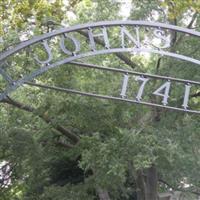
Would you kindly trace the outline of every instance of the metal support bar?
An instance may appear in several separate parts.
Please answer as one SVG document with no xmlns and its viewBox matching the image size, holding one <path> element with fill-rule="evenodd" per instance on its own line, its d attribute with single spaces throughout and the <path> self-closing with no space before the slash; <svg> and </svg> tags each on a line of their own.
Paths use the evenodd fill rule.
<svg viewBox="0 0 200 200">
<path fill-rule="evenodd" d="M 87 63 L 75 62 L 71 62 L 67 64 L 71 64 L 75 65 L 79 67 L 81 66 L 81 67 L 97 69 L 102 70 L 114 72 L 119 73 L 128 74 L 126 73 L 130 74 L 152 78 L 154 78 L 162 80 L 168 80 L 172 81 L 177 82 L 188 84 L 188 83 L 196 85 L 200 85 L 200 82 L 197 81 L 187 80 L 175 78 L 164 76 L 154 75 L 146 73 L 137 72 L 128 70 L 123 70 L 123 69 L 107 67 L 103 67 L 96 65 Z"/>
<path fill-rule="evenodd" d="M 200 111 L 186 109 L 178 108 L 170 106 L 165 106 L 158 104 L 141 101 L 134 100 L 117 97 L 109 96 L 105 95 L 101 95 L 92 93 L 83 92 L 76 90 L 72 89 L 68 89 L 54 86 L 50 86 L 41 84 L 38 84 L 30 82 L 25 82 L 25 84 L 32 86 L 38 87 L 40 88 L 49 89 L 62 92 L 76 94 L 83 96 L 87 96 L 92 97 L 103 99 L 113 100 L 125 102 L 131 103 L 140 104 L 148 106 L 153 106 L 161 108 L 174 110 L 179 111 L 187 112 L 196 114 L 200 114 Z"/>
</svg>

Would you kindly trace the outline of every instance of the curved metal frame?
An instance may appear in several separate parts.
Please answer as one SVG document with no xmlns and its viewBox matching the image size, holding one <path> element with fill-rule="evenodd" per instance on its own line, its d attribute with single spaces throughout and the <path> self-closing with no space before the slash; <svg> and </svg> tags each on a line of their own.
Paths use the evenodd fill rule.
<svg viewBox="0 0 200 200">
<path fill-rule="evenodd" d="M 0 54 L 0 63 L 2 63 L 5 59 L 14 54 L 25 48 L 30 46 L 36 43 L 44 41 L 55 36 L 71 32 L 76 32 L 85 29 L 89 29 L 99 27 L 125 26 L 141 26 L 166 29 L 187 34 L 198 37 L 200 37 L 200 33 L 192 30 L 171 25 L 161 23 L 157 23 L 144 21 L 105 21 L 101 22 L 91 23 L 81 25 L 77 25 L 72 27 L 67 28 L 63 28 L 59 30 L 39 36 L 27 41 L 23 42 L 12 49 L 11 49 Z M 37 76 L 42 74 L 48 70 L 73 61 L 81 58 L 98 55 L 105 54 L 124 52 L 136 53 L 145 52 L 153 53 L 157 54 L 164 55 L 193 63 L 200 65 L 200 61 L 196 59 L 182 55 L 161 50 L 152 49 L 144 48 L 126 48 L 110 48 L 106 49 L 87 52 L 71 56 L 64 59 L 51 64 L 49 64 L 20 79 L 13 83 L 8 87 L 6 88 L 4 92 L 0 94 L 0 100 L 4 99 L 8 93 L 17 89 L 21 85 L 33 79 Z M 130 100 L 122 100 L 124 101 L 156 106 L 160 107 L 173 108 L 169 106 L 162 106 L 157 104 L 153 104 L 146 102 L 139 102 L 134 100 Z M 0 72 L 4 77 L 3 72 L 0 67 Z M 176 108 L 176 110 L 185 110 L 180 108 Z M 193 111 L 197 113 L 200 113 L 200 111 Z M 187 110 L 185 111 L 194 112 L 191 110 Z M 111 100 L 115 97 L 110 97 Z M 120 97 L 115 99 L 120 100 Z M 10 79 L 7 76 L 6 79 Z"/>
<path fill-rule="evenodd" d="M 57 35 L 61 35 L 62 34 L 76 31 L 88 28 L 92 28 L 101 27 L 106 26 L 104 27 L 117 26 L 125 25 L 130 26 L 132 25 L 137 26 L 144 26 L 158 28 L 162 28 L 184 33 L 199 37 L 200 37 L 200 33 L 189 29 L 176 26 L 172 25 L 154 22 L 140 21 L 101 21 L 101 22 L 82 24 L 84 25 L 78 25 L 67 28 L 63 28 L 59 30 L 44 34 L 44 35 L 39 36 L 27 41 L 23 42 L 12 49 L 0 54 L 0 62 L 9 56 L 27 47 L 36 43 L 53 37 Z"/>
</svg>

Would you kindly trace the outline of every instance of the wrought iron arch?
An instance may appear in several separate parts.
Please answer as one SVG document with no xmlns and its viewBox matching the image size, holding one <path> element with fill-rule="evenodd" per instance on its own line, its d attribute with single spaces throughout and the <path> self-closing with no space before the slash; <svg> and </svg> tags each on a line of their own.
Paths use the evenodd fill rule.
<svg viewBox="0 0 200 200">
<path fill-rule="evenodd" d="M 45 49 L 49 56 L 46 61 L 41 61 L 36 58 L 37 62 L 43 66 L 30 74 L 23 77 L 17 80 L 13 81 L 11 77 L 0 67 L 0 73 L 4 78 L 5 80 L 9 82 L 9 86 L 0 94 L 0 100 L 4 99 L 11 92 L 15 90 L 20 86 L 32 80 L 36 77 L 51 69 L 67 63 L 73 64 L 75 60 L 97 55 L 106 54 L 121 53 L 125 52 L 134 53 L 147 52 L 167 56 L 200 65 L 200 60 L 184 55 L 174 53 L 167 51 L 162 50 L 167 48 L 171 46 L 168 44 L 167 39 L 162 35 L 164 31 L 173 31 L 178 32 L 200 38 L 200 33 L 192 30 L 167 24 L 143 21 L 105 21 L 101 22 L 91 23 L 80 25 L 78 25 L 50 32 L 21 43 L 14 47 L 0 54 L 0 64 L 3 65 L 4 61 L 9 57 L 21 51 L 26 48 L 39 43 L 43 44 Z M 52 60 L 51 49 L 49 48 L 47 40 L 56 37 L 56 36 L 67 37 L 74 43 L 75 47 L 75 52 L 71 52 L 65 48 L 64 43 L 64 37 L 62 40 L 61 48 L 65 54 L 66 52 L 67 57 L 61 60 L 51 63 Z M 161 33 L 156 33 L 160 40 L 164 40 L 165 44 L 165 48 L 163 47 L 159 48 L 148 48 L 140 46 L 140 40 L 138 30 L 142 27 L 152 28 Z M 138 103 L 151 106 L 163 107 L 181 111 L 185 111 L 195 113 L 200 113 L 200 111 L 188 110 L 186 106 L 183 108 L 177 108 L 165 105 L 161 105 L 152 103 L 144 102 L 139 99 L 133 100 L 128 99 L 119 97 L 112 97 L 106 96 L 80 92 L 67 89 L 62 89 L 54 87 L 47 87 L 46 88 L 75 93 L 89 96 L 93 96 L 106 99 L 110 99 L 130 102 L 133 103 Z M 80 66 L 101 69 L 106 70 L 115 71 L 126 74 L 126 73 L 153 78 L 163 79 L 164 80 L 181 82 L 187 84 L 191 84 L 200 85 L 200 82 L 196 81 L 179 79 L 175 78 L 146 74 L 124 70 L 99 67 L 98 66 L 79 63 Z M 86 31 L 90 42 L 91 51 L 80 53 L 80 49 L 79 42 L 73 37 L 66 34 L 80 31 Z M 119 27 L 121 31 L 122 44 L 123 45 L 117 48 L 113 48 L 110 46 L 107 31 L 108 27 Z M 103 37 L 103 41 L 106 47 L 100 50 L 95 49 L 95 37 Z M 134 48 L 126 47 L 124 43 L 125 37 L 126 37 L 134 43 Z M 135 38 L 131 35 L 129 31 L 126 27 L 132 27 L 136 30 L 136 34 Z M 96 28 L 102 29 L 102 33 L 98 34 L 91 33 Z M 189 88 L 188 86 L 185 94 L 188 99 L 189 92 Z M 158 90 L 156 94 L 160 94 Z M 43 88 L 45 86 L 39 85 Z M 33 85 L 33 83 L 29 83 Z"/>
</svg>

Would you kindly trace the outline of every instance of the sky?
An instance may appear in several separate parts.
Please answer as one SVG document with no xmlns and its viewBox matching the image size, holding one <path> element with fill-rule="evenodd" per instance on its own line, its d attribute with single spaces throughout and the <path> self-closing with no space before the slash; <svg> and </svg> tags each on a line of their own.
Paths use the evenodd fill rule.
<svg viewBox="0 0 200 200">
<path fill-rule="evenodd" d="M 132 6 L 132 1 L 130 0 L 118 0 L 121 4 L 121 8 L 119 13 L 122 17 L 123 16 L 124 19 L 127 19 L 129 17 Z"/>
</svg>

